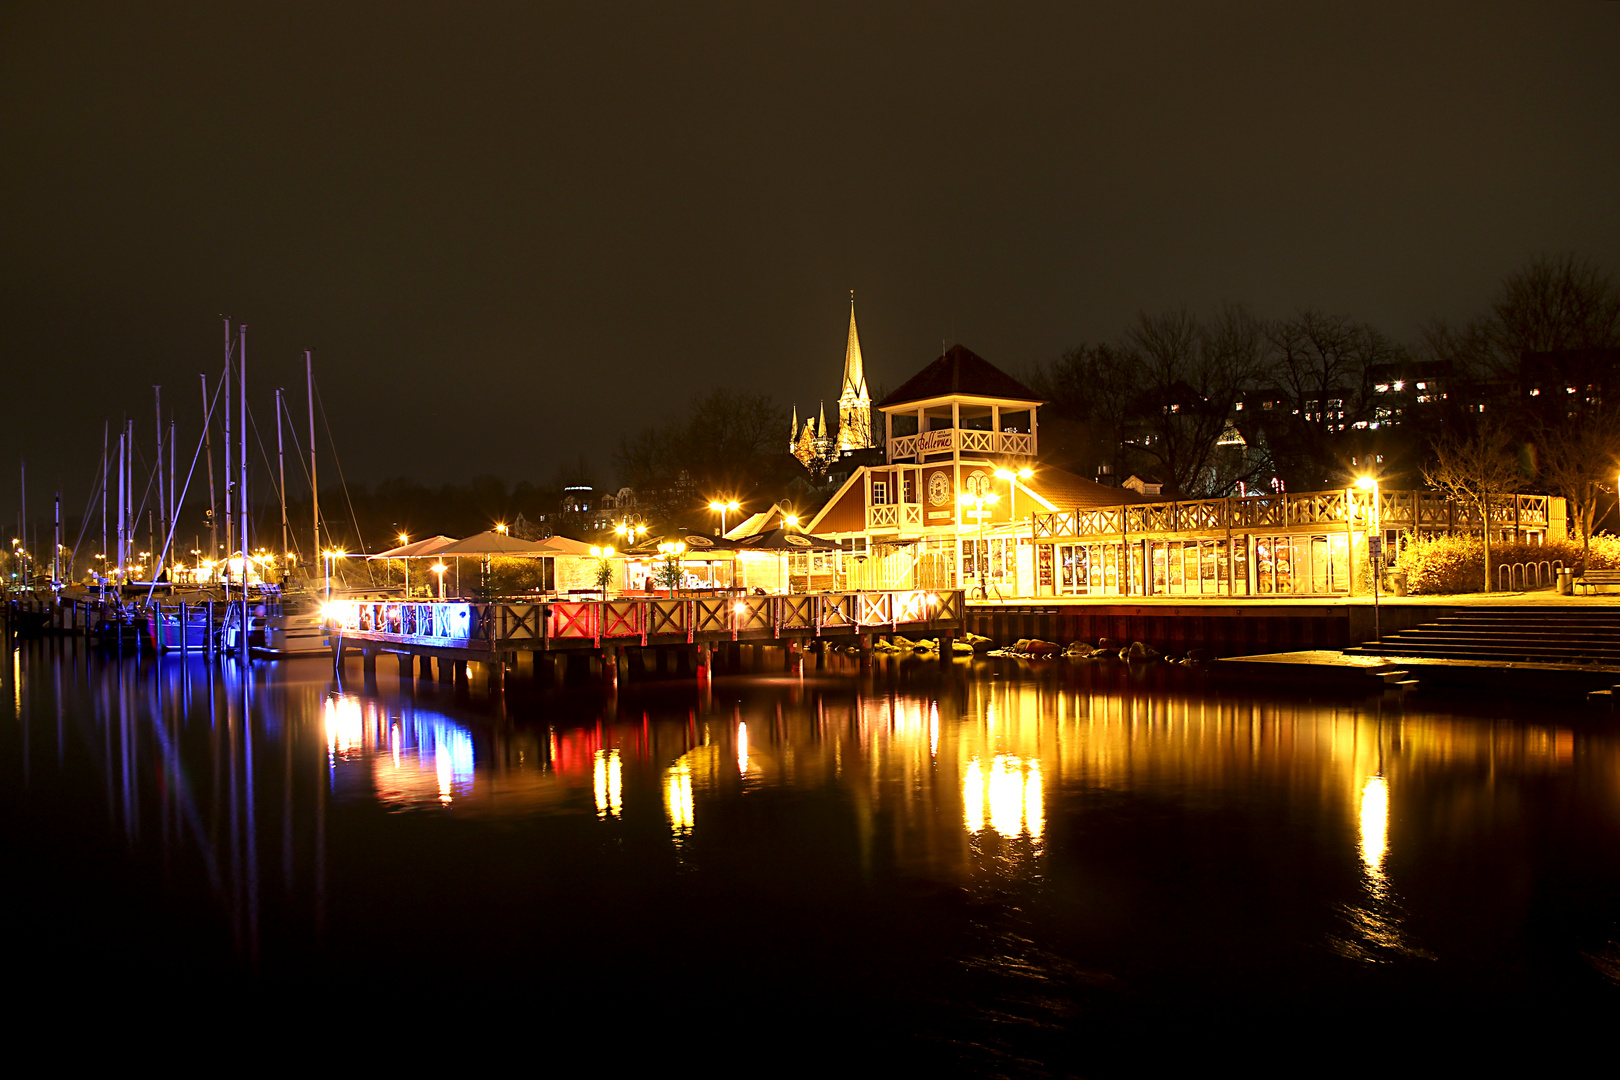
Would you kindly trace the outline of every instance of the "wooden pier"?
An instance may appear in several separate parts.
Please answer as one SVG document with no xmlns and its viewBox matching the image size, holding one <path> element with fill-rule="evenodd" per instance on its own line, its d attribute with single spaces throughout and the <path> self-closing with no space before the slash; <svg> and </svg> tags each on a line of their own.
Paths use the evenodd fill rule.
<svg viewBox="0 0 1620 1080">
<path fill-rule="evenodd" d="M 563 600 L 468 602 L 362 601 L 331 604 L 327 623 L 335 664 L 342 665 L 346 651 L 359 651 L 369 673 L 382 653 L 398 655 L 402 677 L 410 674 L 415 662 L 426 677 L 431 662 L 438 662 L 440 681 L 465 681 L 467 661 L 485 664 L 492 682 L 501 680 L 507 667 L 526 655 L 537 668 L 561 657 L 600 660 L 604 674 L 615 679 L 622 660 L 633 671 L 646 671 L 648 649 L 659 671 L 669 668 L 701 678 L 710 674 L 716 648 L 781 645 L 788 663 L 814 649 L 819 663 L 829 645 L 855 645 L 863 658 L 871 656 L 874 637 L 887 634 L 939 639 L 939 655 L 948 661 L 965 626 L 965 594 L 958 590 L 906 590 L 787 595 L 726 595 L 692 598 L 629 598 L 600 601 Z"/>
</svg>

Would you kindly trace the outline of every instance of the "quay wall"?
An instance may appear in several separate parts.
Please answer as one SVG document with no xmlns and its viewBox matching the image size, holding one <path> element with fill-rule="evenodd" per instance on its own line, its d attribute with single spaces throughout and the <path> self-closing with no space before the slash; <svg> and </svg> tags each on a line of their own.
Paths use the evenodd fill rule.
<svg viewBox="0 0 1620 1080">
<path fill-rule="evenodd" d="M 1065 645 L 1078 640 L 1095 645 L 1102 638 L 1125 646 L 1138 640 L 1169 655 L 1181 655 L 1197 647 L 1213 658 L 1307 649 L 1336 649 L 1373 640 L 1374 614 L 1370 604 L 1216 604 L 1198 602 L 1176 605 L 1107 602 L 1046 605 L 1035 603 L 978 603 L 969 605 L 966 619 L 968 631 L 991 639 L 998 645 L 1009 645 L 1020 638 L 1037 638 Z M 1445 606 L 1391 603 L 1382 604 L 1378 620 L 1385 635 L 1431 622 L 1453 611 Z"/>
</svg>

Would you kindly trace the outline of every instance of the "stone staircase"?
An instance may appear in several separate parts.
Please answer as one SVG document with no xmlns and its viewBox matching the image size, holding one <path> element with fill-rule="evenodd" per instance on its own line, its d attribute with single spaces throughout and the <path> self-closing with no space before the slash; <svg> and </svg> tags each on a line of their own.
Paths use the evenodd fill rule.
<svg viewBox="0 0 1620 1080">
<path fill-rule="evenodd" d="M 1460 608 L 1416 628 L 1384 635 L 1381 644 L 1367 643 L 1342 650 L 1347 654 L 1445 660 L 1470 660 L 1526 663 L 1583 664 L 1620 667 L 1620 608 L 1602 608 L 1504 606 Z"/>
</svg>

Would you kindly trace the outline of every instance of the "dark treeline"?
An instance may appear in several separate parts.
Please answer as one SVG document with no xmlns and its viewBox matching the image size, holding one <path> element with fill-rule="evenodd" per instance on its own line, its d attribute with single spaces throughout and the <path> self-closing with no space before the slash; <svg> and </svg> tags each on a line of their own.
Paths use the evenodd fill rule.
<svg viewBox="0 0 1620 1080">
<path fill-rule="evenodd" d="M 1620 366 L 1620 293 L 1611 274 L 1578 256 L 1540 257 L 1506 278 L 1476 316 L 1460 324 L 1432 321 L 1413 343 L 1398 342 L 1362 320 L 1312 309 L 1268 319 L 1239 304 L 1202 317 L 1181 308 L 1140 315 L 1115 341 L 1080 345 L 1031 373 L 1031 384 L 1050 401 L 1041 416 L 1042 457 L 1088 475 L 1143 476 L 1164 483 L 1166 491 L 1193 497 L 1218 496 L 1269 485 L 1273 478 L 1295 491 L 1342 487 L 1357 473 L 1375 471 L 1391 485 L 1422 486 L 1439 463 L 1438 448 L 1486 432 L 1516 457 L 1524 482 L 1590 504 L 1595 485 L 1611 489 L 1620 448 Z"/>
<path fill-rule="evenodd" d="M 623 439 L 613 459 L 620 483 L 635 490 L 640 512 L 655 524 L 684 527 L 708 524 L 707 502 L 716 499 L 736 499 L 750 505 L 781 498 L 807 475 L 787 450 L 790 440 L 790 412 L 767 395 L 718 389 L 692 402 L 686 414 L 658 428 L 648 428 Z"/>
</svg>

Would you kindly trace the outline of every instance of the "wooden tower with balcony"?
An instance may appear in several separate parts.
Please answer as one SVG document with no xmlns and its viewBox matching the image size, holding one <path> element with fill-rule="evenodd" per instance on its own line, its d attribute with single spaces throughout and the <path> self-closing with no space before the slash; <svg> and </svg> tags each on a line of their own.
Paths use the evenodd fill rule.
<svg viewBox="0 0 1620 1080">
<path fill-rule="evenodd" d="M 859 470 L 810 523 L 810 531 L 851 540 L 855 559 L 909 568 L 885 572 L 884 581 L 910 580 L 920 587 L 954 587 L 977 561 L 972 552 L 1012 552 L 1013 544 L 995 533 L 1048 504 L 1023 480 L 1007 481 L 1007 475 L 1033 463 L 1037 452 L 1037 411 L 1042 402 L 1031 389 L 959 344 L 938 358 L 878 404 L 884 416 L 885 464 Z"/>
<path fill-rule="evenodd" d="M 957 528 L 978 523 L 965 518 L 963 498 L 997 494 L 996 471 L 1032 463 L 1038 451 L 1038 396 L 1025 385 L 959 344 L 955 345 L 877 405 L 884 415 L 887 471 L 895 475 L 894 489 L 902 498 L 913 491 L 916 498 L 903 501 L 917 505 L 916 524 L 926 528 L 951 524 Z"/>
</svg>

